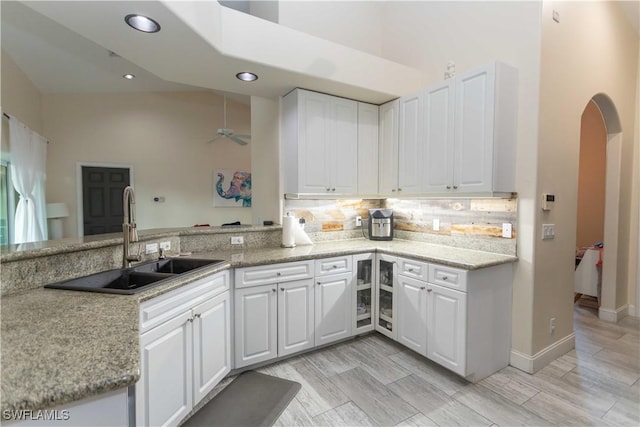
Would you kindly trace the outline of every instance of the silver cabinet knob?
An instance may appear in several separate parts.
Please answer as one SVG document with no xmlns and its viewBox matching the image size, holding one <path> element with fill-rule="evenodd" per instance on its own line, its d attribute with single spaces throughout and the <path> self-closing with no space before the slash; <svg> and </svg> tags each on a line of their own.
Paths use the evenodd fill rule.
<svg viewBox="0 0 640 427">
<path fill-rule="evenodd" d="M 187 322 L 191 323 L 195 320 L 193 318 L 189 318 L 188 320 L 187 318 Z"/>
<path fill-rule="evenodd" d="M 398 188 L 398 191 L 402 191 L 402 188 Z"/>
<path fill-rule="evenodd" d="M 272 292 L 274 292 L 275 294 L 276 290 L 275 287 L 274 289 L 273 287 Z"/>
<path fill-rule="evenodd" d="M 446 189 L 451 189 L 451 187 L 452 186 L 448 185 L 447 184 Z"/>
<path fill-rule="evenodd" d="M 282 287 L 281 286 L 280 290 L 283 291 L 286 289 Z"/>
<path fill-rule="evenodd" d="M 277 272 L 276 274 L 277 276 L 281 276 L 281 272 Z"/>
<path fill-rule="evenodd" d="M 317 285 L 321 285 L 321 282 L 317 282 Z"/>
<path fill-rule="evenodd" d="M 332 269 L 335 269 L 339 267 L 336 265 L 332 265 Z"/>
<path fill-rule="evenodd" d="M 396 192 L 396 189 L 392 189 L 392 192 Z"/>
<path fill-rule="evenodd" d="M 454 189 L 458 189 L 458 186 L 454 185 L 453 188 Z"/>
<path fill-rule="evenodd" d="M 409 268 L 408 270 L 409 272 L 413 272 L 413 268 Z"/>
<path fill-rule="evenodd" d="M 432 289 L 427 289 L 427 292 L 432 292 Z"/>
<path fill-rule="evenodd" d="M 424 290 L 427 288 L 423 286 L 419 289 Z"/>
<path fill-rule="evenodd" d="M 448 276 L 444 276 L 443 275 L 442 280 L 446 280 L 444 281 L 448 280 Z"/>
<path fill-rule="evenodd" d="M 334 191 L 337 189 L 333 188 L 331 190 L 332 192 L 336 192 Z"/>
<path fill-rule="evenodd" d="M 196 313 L 194 316 L 194 318 L 201 318 L 201 313 Z"/>
<path fill-rule="evenodd" d="M 326 191 L 329 192 L 330 190 L 330 188 L 326 188 Z"/>
</svg>

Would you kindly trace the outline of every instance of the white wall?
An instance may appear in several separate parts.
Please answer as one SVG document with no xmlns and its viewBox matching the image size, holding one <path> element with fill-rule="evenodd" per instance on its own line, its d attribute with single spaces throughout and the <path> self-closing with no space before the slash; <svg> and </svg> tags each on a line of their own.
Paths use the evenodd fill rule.
<svg viewBox="0 0 640 427">
<path fill-rule="evenodd" d="M 220 139 L 212 143 L 207 143 L 223 125 L 222 96 L 204 92 L 171 92 L 120 94 L 49 94 L 43 96 L 43 130 L 51 142 L 49 146 L 47 166 L 47 202 L 67 202 L 72 215 L 65 221 L 65 236 L 77 236 L 76 215 L 76 162 L 92 162 L 133 165 L 137 212 L 137 221 L 139 229 L 191 226 L 197 223 L 216 225 L 237 220 L 251 224 L 251 208 L 214 208 L 212 203 L 214 191 L 214 172 L 215 168 L 251 170 L 251 144 L 241 146 L 228 139 Z M 250 133 L 250 107 L 228 100 L 227 126 L 239 133 Z M 165 203 L 153 203 L 153 196 L 165 196 Z"/>
<path fill-rule="evenodd" d="M 1 96 L 2 112 L 7 114 L 16 118 L 35 131 L 42 134 L 41 94 L 35 86 L 24 73 L 16 64 L 11 57 L 2 50 L 1 55 L 1 68 L 2 90 Z M 8 121 L 2 118 L 2 129 L 1 148 L 3 160 L 6 157 L 9 150 L 8 137 Z"/>
<path fill-rule="evenodd" d="M 617 274 L 617 283 L 610 283 L 611 292 L 603 288 L 603 308 L 614 310 L 628 303 L 630 248 L 631 241 L 632 191 L 638 192 L 638 184 L 633 182 L 633 161 L 634 129 L 637 118 L 636 94 L 638 57 L 638 35 L 631 26 L 619 5 L 614 2 L 543 2 L 540 116 L 538 151 L 538 189 L 556 195 L 555 209 L 548 213 L 536 210 L 536 230 L 540 230 L 542 223 L 556 223 L 556 238 L 551 241 L 535 240 L 535 278 L 533 338 L 533 352 L 544 348 L 572 332 L 573 263 L 575 239 L 575 222 L 577 207 L 577 186 L 581 114 L 590 99 L 598 93 L 604 93 L 613 101 L 622 125 L 619 205 L 612 210 L 618 216 L 612 221 L 618 232 L 618 246 L 607 245 L 607 234 L 605 233 L 605 269 L 613 269 Z M 551 317 L 557 318 L 556 335 L 549 335 L 548 323 Z M 552 18 L 553 9 L 560 13 L 560 23 L 554 22 Z M 617 256 L 608 259 L 607 255 L 617 250 Z"/>
<path fill-rule="evenodd" d="M 278 11 L 278 23 L 284 26 L 378 56 L 384 56 L 382 49 L 383 29 L 386 28 L 383 22 L 384 16 L 380 13 L 384 2 L 372 1 L 280 1 Z"/>
</svg>

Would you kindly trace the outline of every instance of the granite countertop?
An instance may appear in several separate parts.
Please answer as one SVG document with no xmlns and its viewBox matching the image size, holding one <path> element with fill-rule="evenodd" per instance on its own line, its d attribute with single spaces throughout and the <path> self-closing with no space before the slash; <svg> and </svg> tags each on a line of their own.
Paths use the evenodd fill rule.
<svg viewBox="0 0 640 427">
<path fill-rule="evenodd" d="M 1 410 L 24 409 L 38 410 L 64 404 L 90 396 L 132 385 L 139 379 L 139 303 L 178 288 L 199 278 L 232 267 L 241 267 L 302 260 L 376 251 L 471 270 L 517 261 L 517 257 L 410 241 L 396 240 L 387 242 L 355 239 L 318 243 L 314 245 L 291 248 L 267 248 L 195 253 L 194 257 L 223 259 L 227 262 L 195 272 L 185 274 L 167 284 L 133 295 L 116 295 L 40 288 L 3 297 L 1 330 L 2 368 L 1 388 L 2 394 Z"/>
<path fill-rule="evenodd" d="M 517 261 L 517 257 L 494 253 L 405 240 L 381 241 L 373 241 L 365 239 L 348 239 L 350 240 L 321 242 L 313 245 L 299 246 L 292 248 L 269 247 L 265 248 L 244 250 L 240 248 L 236 250 L 213 251 L 198 253 L 197 256 L 210 258 L 223 259 L 230 262 L 231 266 L 235 268 L 284 262 L 289 262 L 359 253 L 376 252 L 397 256 L 403 256 L 427 262 L 432 262 L 462 269 L 473 270 Z"/>
</svg>

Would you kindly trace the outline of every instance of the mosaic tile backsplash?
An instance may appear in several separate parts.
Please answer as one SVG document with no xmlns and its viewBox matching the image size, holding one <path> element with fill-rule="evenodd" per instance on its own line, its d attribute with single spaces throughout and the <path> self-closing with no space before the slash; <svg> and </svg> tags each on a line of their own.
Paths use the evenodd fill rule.
<svg viewBox="0 0 640 427">
<path fill-rule="evenodd" d="M 488 251 L 512 255 L 516 254 L 516 238 L 517 199 L 492 199 L 411 199 L 403 200 L 389 199 L 385 200 L 371 199 L 339 200 L 285 200 L 284 211 L 293 213 L 297 218 L 304 218 L 306 231 L 314 241 L 362 237 L 367 234 L 369 208 L 389 208 L 394 210 L 394 237 L 399 238 Z M 510 239 L 501 237 L 503 223 L 513 223 L 513 235 Z M 359 215 L 363 218 L 363 230 L 355 225 L 355 219 Z M 439 219 L 441 227 L 437 231 L 433 229 L 433 219 Z"/>
</svg>

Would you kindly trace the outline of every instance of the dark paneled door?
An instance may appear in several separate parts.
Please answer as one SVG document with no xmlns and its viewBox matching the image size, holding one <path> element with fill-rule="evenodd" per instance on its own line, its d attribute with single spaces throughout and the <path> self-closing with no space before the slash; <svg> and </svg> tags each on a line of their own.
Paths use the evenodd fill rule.
<svg viewBox="0 0 640 427">
<path fill-rule="evenodd" d="M 130 170 L 126 168 L 94 167 L 82 166 L 83 216 L 84 236 L 99 234 L 118 232 L 122 231 L 123 217 L 123 207 L 122 203 L 123 191 L 130 181 Z"/>
</svg>

